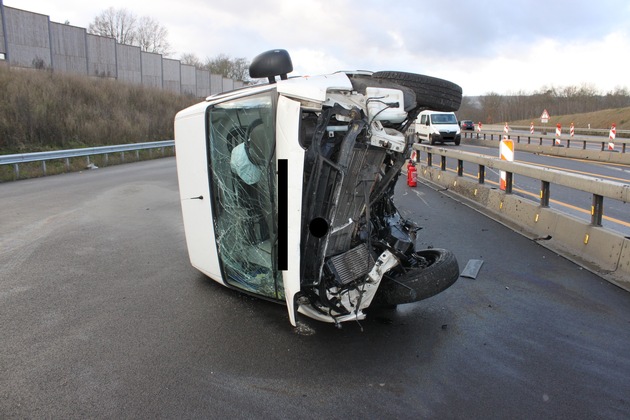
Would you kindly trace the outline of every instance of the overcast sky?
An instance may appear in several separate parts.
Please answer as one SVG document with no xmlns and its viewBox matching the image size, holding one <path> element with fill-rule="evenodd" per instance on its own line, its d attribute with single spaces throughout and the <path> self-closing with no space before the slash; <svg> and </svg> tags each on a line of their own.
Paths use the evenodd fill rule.
<svg viewBox="0 0 630 420">
<path fill-rule="evenodd" d="M 294 66 L 293 75 L 312 75 L 344 70 L 397 70 L 425 74 L 450 80 L 462 86 L 465 95 L 478 95 L 494 92 L 504 94 L 522 91 L 530 93 L 546 86 L 562 87 L 587 85 L 604 93 L 619 87 L 630 87 L 630 0 L 583 0 L 478 0 L 469 2 L 461 0 L 220 0 L 113 0 L 102 2 L 79 0 L 3 0 L 3 5 L 48 15 L 52 21 L 86 28 L 95 17 L 109 7 L 126 9 L 139 17 L 148 15 L 167 28 L 174 59 L 185 53 L 193 53 L 203 61 L 221 53 L 250 60 L 262 51 L 283 47 L 290 52 Z"/>
</svg>

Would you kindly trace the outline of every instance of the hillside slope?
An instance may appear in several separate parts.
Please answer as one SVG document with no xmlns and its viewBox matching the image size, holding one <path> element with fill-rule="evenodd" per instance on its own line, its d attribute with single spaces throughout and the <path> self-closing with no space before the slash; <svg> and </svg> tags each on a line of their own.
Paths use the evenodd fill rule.
<svg viewBox="0 0 630 420">
<path fill-rule="evenodd" d="M 577 128 L 587 128 L 590 123 L 590 128 L 597 129 L 609 129 L 613 123 L 616 124 L 618 130 L 630 130 L 630 107 L 625 108 L 609 109 L 600 111 L 578 114 L 554 116 L 552 114 L 547 126 L 554 127 L 559 123 L 564 127 L 569 127 L 572 121 Z M 532 122 L 537 126 L 541 126 L 540 117 L 534 119 L 528 120 L 511 121 L 509 125 L 520 126 L 527 126 Z"/>
</svg>

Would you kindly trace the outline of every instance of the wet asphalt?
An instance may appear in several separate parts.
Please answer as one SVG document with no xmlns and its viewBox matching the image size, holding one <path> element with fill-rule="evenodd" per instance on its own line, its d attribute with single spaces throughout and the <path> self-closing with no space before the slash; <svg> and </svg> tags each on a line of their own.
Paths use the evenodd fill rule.
<svg viewBox="0 0 630 420">
<path fill-rule="evenodd" d="M 223 288 L 189 266 L 181 218 L 174 158 L 170 158 L 0 185 L 0 418 L 384 418 L 630 418 L 630 294 L 428 186 L 407 187 L 401 177 L 395 198 L 402 215 L 421 225 L 417 248 L 440 247 L 454 250 L 462 270 L 469 260 L 484 261 L 476 279 L 461 278 L 445 292 L 421 302 L 370 313 L 364 322 L 344 324 L 342 329 L 300 316 L 298 329 L 290 326 L 285 307 Z"/>
</svg>

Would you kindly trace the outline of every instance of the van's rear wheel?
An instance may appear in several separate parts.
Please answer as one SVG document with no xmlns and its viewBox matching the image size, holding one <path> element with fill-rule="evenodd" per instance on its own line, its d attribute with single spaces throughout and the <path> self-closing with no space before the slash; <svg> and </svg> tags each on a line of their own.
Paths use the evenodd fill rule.
<svg viewBox="0 0 630 420">
<path fill-rule="evenodd" d="M 449 81 L 429 76 L 411 73 L 392 71 L 380 71 L 372 74 L 372 78 L 391 81 L 412 90 L 416 95 L 416 101 L 418 106 L 433 110 L 445 112 L 453 112 L 458 110 L 461 104 L 462 98 L 462 88 L 458 85 Z"/>
</svg>

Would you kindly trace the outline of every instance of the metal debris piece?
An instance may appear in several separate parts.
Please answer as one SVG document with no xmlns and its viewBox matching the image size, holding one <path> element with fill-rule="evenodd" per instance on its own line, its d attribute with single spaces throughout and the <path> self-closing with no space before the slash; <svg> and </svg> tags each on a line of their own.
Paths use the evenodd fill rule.
<svg viewBox="0 0 630 420">
<path fill-rule="evenodd" d="M 460 275 L 461 277 L 465 277 L 473 279 L 475 279 L 483 263 L 483 260 L 478 260 L 470 259 L 464 269 Z"/>
</svg>

